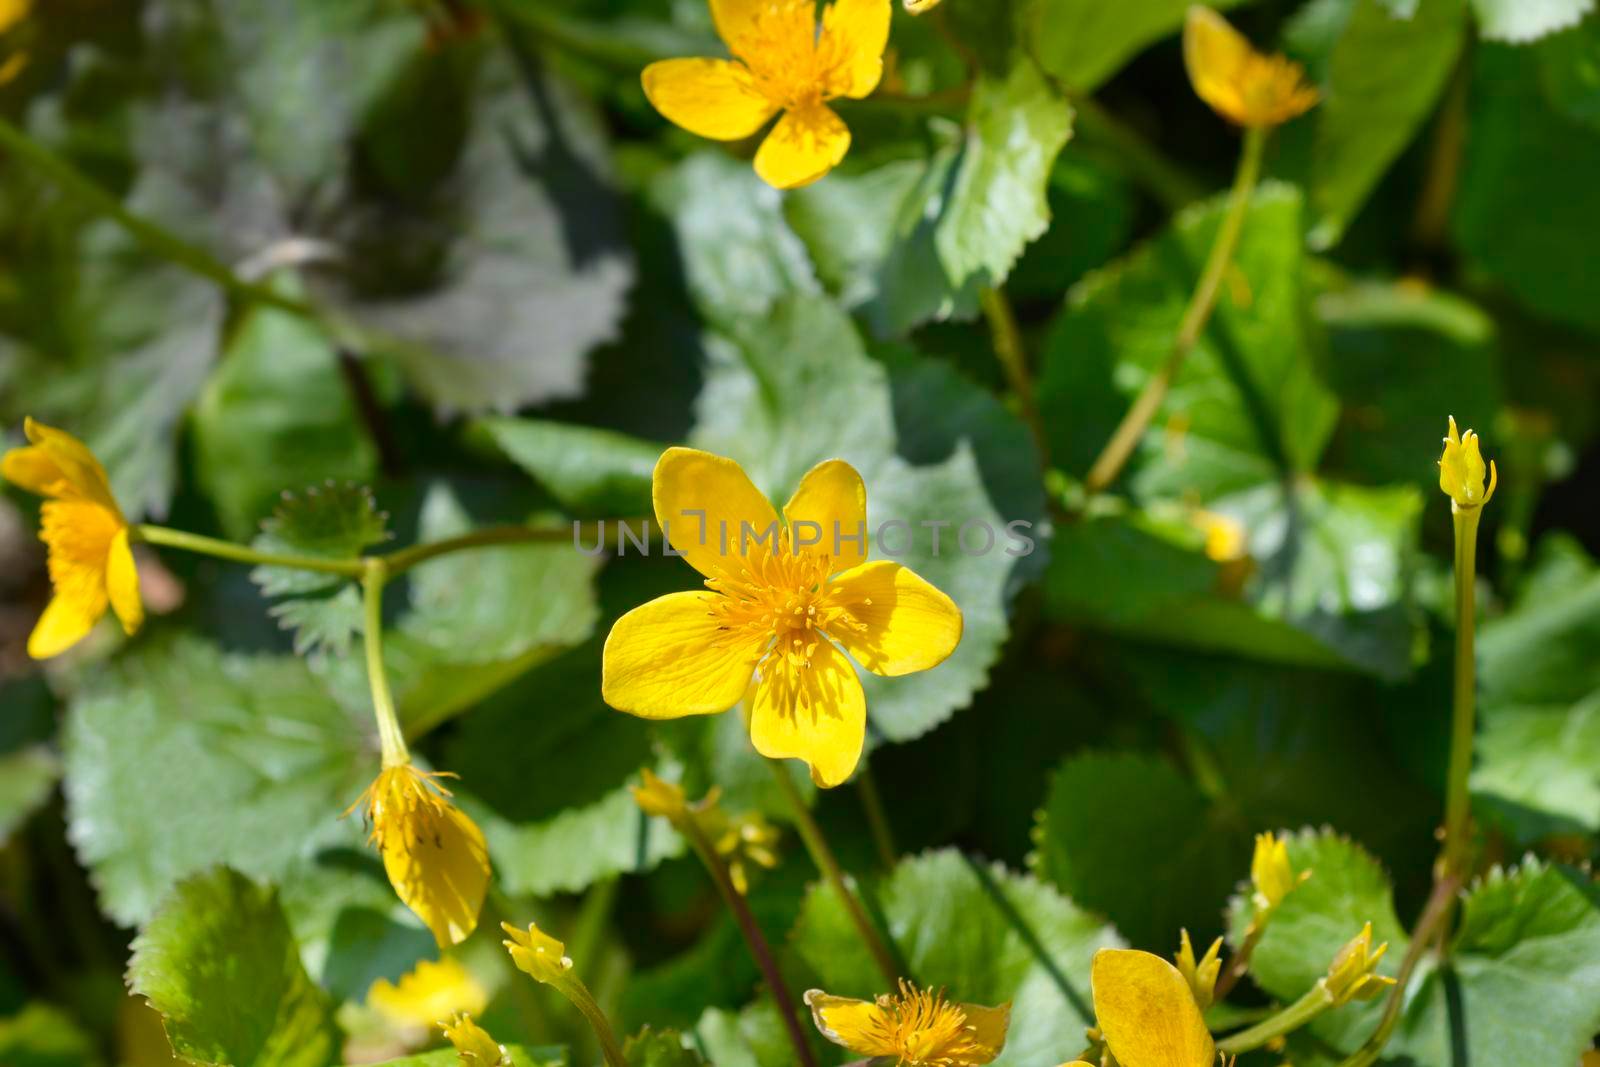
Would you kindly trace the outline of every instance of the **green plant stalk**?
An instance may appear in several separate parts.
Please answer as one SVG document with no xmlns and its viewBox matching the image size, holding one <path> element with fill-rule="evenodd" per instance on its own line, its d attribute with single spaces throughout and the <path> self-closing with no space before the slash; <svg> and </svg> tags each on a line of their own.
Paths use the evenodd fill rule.
<svg viewBox="0 0 1600 1067">
<path fill-rule="evenodd" d="M 574 1005 L 585 1018 L 598 1039 L 607 1067 L 628 1067 L 621 1046 L 606 1016 L 582 980 L 568 972 L 547 983 L 554 987 Z"/>
<path fill-rule="evenodd" d="M 1237 952 L 1232 954 L 1213 988 L 1213 1000 L 1218 1003 L 1226 998 L 1240 979 L 1247 973 L 1252 955 L 1259 942 L 1264 931 L 1264 926 L 1259 917 L 1251 925 L 1246 933 L 1244 942 Z"/>
<path fill-rule="evenodd" d="M 334 574 L 352 578 L 364 577 L 367 565 L 359 558 L 336 558 L 305 556 L 262 552 L 249 546 L 159 526 L 146 524 L 133 527 L 134 539 L 151 544 L 176 548 L 231 561 L 257 565 L 274 566 Z"/>
<path fill-rule="evenodd" d="M 1252 128 L 1245 131 L 1238 166 L 1223 220 L 1218 228 L 1202 272 L 1186 308 L 1168 360 L 1150 377 L 1092 466 L 1084 482 L 1090 492 L 1101 492 L 1114 483 L 1152 422 L 1185 359 L 1201 335 L 1215 307 L 1222 280 L 1236 250 L 1260 170 L 1267 129 Z"/>
<path fill-rule="evenodd" d="M 801 1067 L 816 1067 L 814 1056 L 799 1021 L 796 1004 L 768 943 L 743 896 L 734 885 L 725 864 L 703 832 L 692 812 L 686 812 L 683 818 L 673 820 L 674 824 L 686 837 L 706 868 L 741 932 L 752 956 L 760 969 L 783 1021 Z"/>
<path fill-rule="evenodd" d="M 246 281 L 208 252 L 178 237 L 163 227 L 127 210 L 119 200 L 81 172 L 68 160 L 37 142 L 4 118 L 0 118 L 0 145 L 27 161 L 72 195 L 99 213 L 110 218 L 153 253 L 214 282 L 231 294 L 248 301 L 267 304 L 302 317 L 320 319 L 319 312 L 307 302 L 276 292 L 269 287 Z"/>
<path fill-rule="evenodd" d="M 989 326 L 994 352 L 1010 387 L 1017 400 L 1021 415 L 1029 428 L 1044 463 L 1048 467 L 1047 440 L 1045 436 L 1028 367 L 1020 330 L 1012 306 L 1003 292 L 997 288 L 983 287 L 979 293 L 979 302 Z"/>
<path fill-rule="evenodd" d="M 856 778 L 856 782 L 871 835 L 881 863 L 886 872 L 892 871 L 898 862 L 898 853 L 882 799 L 868 763 L 863 760 Z"/>
<path fill-rule="evenodd" d="M 634 520 L 615 519 L 580 523 L 575 526 L 545 527 L 510 525 L 489 527 L 448 539 L 412 546 L 383 555 L 392 575 L 402 573 L 422 563 L 440 556 L 465 549 L 511 544 L 541 542 L 559 542 L 569 538 L 586 540 L 603 533 L 606 524 L 646 524 L 649 530 L 660 532 L 652 520 Z"/>
<path fill-rule="evenodd" d="M 1461 508 L 1452 503 L 1455 544 L 1454 568 L 1455 574 L 1456 646 L 1455 652 L 1452 729 L 1446 789 L 1445 839 L 1443 865 L 1446 873 L 1465 878 L 1469 872 L 1471 853 L 1470 777 L 1475 729 L 1475 597 L 1476 543 L 1481 507 Z"/>
<path fill-rule="evenodd" d="M 362 580 L 364 604 L 364 646 L 366 667 L 382 749 L 382 764 L 386 768 L 404 765 L 411 760 L 384 667 L 382 652 L 382 590 L 388 578 L 387 568 L 381 559 L 370 559 L 367 564 Z"/>
<path fill-rule="evenodd" d="M 1256 1049 L 1307 1024 L 1332 1006 L 1332 1000 L 1319 983 L 1293 1004 L 1252 1027 L 1234 1034 L 1217 1042 L 1217 1050 L 1227 1056 L 1233 1056 Z"/>
<path fill-rule="evenodd" d="M 829 881 L 890 989 L 894 988 L 902 975 L 894 957 L 852 890 L 844 873 L 794 782 L 788 769 L 780 760 L 767 760 L 788 802 L 801 838 L 819 872 Z"/>
</svg>

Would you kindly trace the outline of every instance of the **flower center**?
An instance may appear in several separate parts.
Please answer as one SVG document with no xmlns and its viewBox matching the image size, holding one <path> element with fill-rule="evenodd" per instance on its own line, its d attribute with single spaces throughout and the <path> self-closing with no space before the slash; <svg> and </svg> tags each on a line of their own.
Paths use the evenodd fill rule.
<svg viewBox="0 0 1600 1067">
<path fill-rule="evenodd" d="M 847 58 L 835 35 L 818 31 L 815 0 L 770 0 L 756 14 L 749 28 L 729 44 L 730 50 L 749 67 L 756 90 L 778 107 L 802 111 L 841 94 L 843 88 L 835 85 Z"/>
<path fill-rule="evenodd" d="M 888 1044 L 896 1049 L 900 1064 L 916 1067 L 949 1067 L 970 1062 L 982 1052 L 962 1010 L 944 999 L 942 993 L 917 990 L 902 983 L 900 996 L 886 1005 L 890 1029 Z"/>
</svg>

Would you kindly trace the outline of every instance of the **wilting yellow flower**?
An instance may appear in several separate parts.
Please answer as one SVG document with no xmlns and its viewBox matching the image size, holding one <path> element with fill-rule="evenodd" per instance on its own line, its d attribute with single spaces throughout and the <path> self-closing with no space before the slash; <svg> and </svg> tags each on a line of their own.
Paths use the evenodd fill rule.
<svg viewBox="0 0 1600 1067">
<path fill-rule="evenodd" d="M 742 895 L 749 892 L 749 863 L 769 869 L 777 865 L 777 857 L 773 849 L 781 833 L 757 812 L 730 817 L 719 805 L 720 789 L 714 786 L 701 801 L 690 804 L 680 786 L 662 779 L 647 768 L 641 771 L 641 784 L 630 789 L 637 804 L 645 813 L 669 819 L 681 832 L 698 834 L 723 859 L 735 889 Z"/>
<path fill-rule="evenodd" d="M 941 992 L 921 991 L 902 978 L 897 995 L 879 995 L 873 1002 L 835 996 L 813 988 L 804 995 L 818 1030 L 832 1042 L 862 1056 L 890 1058 L 903 1067 L 974 1067 L 992 1062 L 1004 1047 L 1010 1014 L 1010 1003 L 990 1007 L 947 1001 Z"/>
<path fill-rule="evenodd" d="M 1287 836 L 1280 837 L 1270 833 L 1256 834 L 1250 877 L 1254 888 L 1253 900 L 1259 912 L 1266 913 L 1274 909 L 1293 888 L 1310 875 L 1308 871 L 1297 875 L 1290 863 L 1287 850 Z"/>
<path fill-rule="evenodd" d="M 643 89 L 653 105 L 668 119 L 694 134 L 718 140 L 736 140 L 751 136 L 779 111 L 784 114 L 757 151 L 754 168 L 763 180 L 777 188 L 801 187 L 826 175 L 845 155 L 852 140 L 848 128 L 826 102 L 841 97 L 864 98 L 879 84 L 889 32 L 892 0 L 836 0 L 824 10 L 819 31 L 815 0 L 709 0 L 717 29 L 734 59 L 688 58 L 654 62 L 642 72 Z"/>
<path fill-rule="evenodd" d="M 1303 67 L 1281 55 L 1262 55 L 1220 15 L 1207 7 L 1190 6 L 1182 40 L 1187 71 L 1196 93 L 1221 116 L 1245 127 L 1276 126 L 1309 110 L 1320 99 L 1317 90 L 1304 82 Z"/>
<path fill-rule="evenodd" d="M 1221 966 L 1220 951 L 1223 941 L 1221 937 L 1216 938 L 1202 958 L 1197 963 L 1187 930 L 1180 930 L 1180 947 L 1175 959 L 1177 968 L 1191 988 L 1198 1006 L 1203 1012 L 1210 1007 Z"/>
<path fill-rule="evenodd" d="M 428 926 L 441 946 L 457 944 L 473 933 L 489 881 L 490 867 L 484 835 L 471 818 L 450 802 L 451 792 L 440 784 L 440 779 L 454 775 L 420 771 L 409 763 L 385 767 L 351 810 L 361 806 L 370 828 L 370 841 L 379 849 L 390 881 L 400 899 Z"/>
<path fill-rule="evenodd" d="M 559 983 L 573 966 L 573 961 L 565 955 L 564 944 L 539 930 L 536 924 L 530 923 L 525 931 L 502 921 L 502 929 L 511 939 L 503 941 L 518 968 L 542 983 L 551 984 Z"/>
<path fill-rule="evenodd" d="M 1472 429 L 1460 435 L 1452 415 L 1449 419 L 1449 434 L 1444 440 L 1444 449 L 1440 461 L 1440 488 L 1452 501 L 1454 510 L 1465 510 L 1480 507 L 1490 500 L 1497 485 L 1497 471 L 1492 460 L 1487 467 L 1488 483 L 1485 487 L 1485 463 L 1481 454 L 1478 435 Z"/>
<path fill-rule="evenodd" d="M 469 1013 L 458 1013 L 449 1022 L 442 1021 L 437 1023 L 444 1035 L 457 1050 L 461 1067 L 506 1067 L 512 1062 L 508 1052 L 503 1046 L 496 1043 L 490 1035 L 473 1021 Z"/>
<path fill-rule="evenodd" d="M 1386 941 L 1372 949 L 1372 927 L 1369 920 L 1358 935 L 1343 946 L 1332 961 L 1327 976 L 1318 981 L 1329 997 L 1334 1008 L 1356 1000 L 1369 1000 L 1379 995 L 1384 989 L 1395 984 L 1395 979 L 1377 974 L 1376 969 L 1388 946 Z"/>
<path fill-rule="evenodd" d="M 1107 1045 L 1121 1067 L 1213 1067 L 1215 1047 L 1189 983 L 1176 967 L 1156 955 L 1138 950 L 1102 949 L 1094 957 L 1091 972 L 1091 987 L 1097 1022 Z"/>
<path fill-rule="evenodd" d="M 725 816 L 719 809 L 714 809 L 713 815 L 720 816 L 720 832 L 712 836 L 714 846 L 728 867 L 730 878 L 737 892 L 744 896 L 749 890 L 749 869 L 751 864 L 770 870 L 777 866 L 778 858 L 774 849 L 781 832 L 758 813 L 747 813 L 734 817 Z"/>
<path fill-rule="evenodd" d="M 130 527 L 113 497 L 104 468 L 84 444 L 71 435 L 28 419 L 24 427 L 30 445 L 8 451 L 0 461 L 0 476 L 24 490 L 49 498 L 41 510 L 41 537 L 48 549 L 48 567 L 55 594 L 29 638 L 28 653 L 36 659 L 50 658 L 66 650 L 86 636 L 110 606 L 129 635 L 137 631 L 145 617 L 130 542 Z"/>
<path fill-rule="evenodd" d="M 654 511 L 674 549 L 705 577 L 707 590 L 673 593 L 631 610 L 614 624 L 604 647 L 602 693 L 612 707 L 649 719 L 724 712 L 750 691 L 750 728 L 753 746 L 766 757 L 803 759 L 818 785 L 834 787 L 848 778 L 856 766 L 864 743 L 866 710 L 862 687 L 845 651 L 874 674 L 897 676 L 934 667 L 954 651 L 962 632 L 962 616 L 952 600 L 908 568 L 890 561 L 867 562 L 865 486 L 856 470 L 841 460 L 824 461 L 806 474 L 783 512 L 787 527 L 735 461 L 693 449 L 672 447 L 661 456 L 653 475 Z"/>
<path fill-rule="evenodd" d="M 440 1018 L 458 1013 L 479 1014 L 487 1005 L 487 992 L 479 981 L 456 959 L 447 957 L 439 961 L 423 960 L 393 984 L 387 979 L 379 979 L 372 984 L 367 995 L 367 1004 L 396 1024 L 429 1027 Z"/>
</svg>

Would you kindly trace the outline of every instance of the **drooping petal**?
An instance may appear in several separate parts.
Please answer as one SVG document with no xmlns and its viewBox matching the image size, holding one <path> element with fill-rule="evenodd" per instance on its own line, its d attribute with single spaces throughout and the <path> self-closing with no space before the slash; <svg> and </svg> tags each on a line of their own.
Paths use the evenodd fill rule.
<svg viewBox="0 0 1600 1067">
<path fill-rule="evenodd" d="M 1129 1067 L 1211 1067 L 1215 1056 L 1214 1043 L 1186 980 L 1174 966 L 1158 956 L 1138 950 L 1102 949 L 1094 957 L 1091 975 L 1092 993 L 1098 1024 L 1116 1061 Z"/>
<path fill-rule="evenodd" d="M 130 637 L 142 626 L 144 614 L 135 562 L 130 546 L 128 529 L 124 528 L 117 532 L 111 543 L 107 561 L 106 587 L 110 605 Z"/>
<path fill-rule="evenodd" d="M 104 605 L 95 606 L 58 591 L 44 611 L 29 638 L 27 650 L 30 657 L 39 660 L 51 658 L 67 650 L 87 636 L 104 612 Z"/>
<path fill-rule="evenodd" d="M 724 630 L 722 617 L 715 612 L 722 595 L 705 591 L 690 591 L 665 595 L 630 611 L 616 621 L 603 647 L 602 696 L 612 707 L 646 718 L 670 718 L 726 711 L 745 694 L 762 650 L 758 637 Z"/>
<path fill-rule="evenodd" d="M 864 98 L 876 88 L 882 76 L 884 53 L 888 43 L 892 10 L 891 0 L 837 0 L 825 10 L 821 47 L 825 54 L 831 50 L 837 64 L 832 87 L 839 94 L 852 98 Z"/>
<path fill-rule="evenodd" d="M 960 1002 L 957 1006 L 963 1013 L 967 1023 L 972 1029 L 971 1041 L 985 1050 L 989 1059 L 993 1059 L 1005 1046 L 1011 1011 L 1010 1001 L 995 1007 Z"/>
<path fill-rule="evenodd" d="M 55 595 L 29 641 L 29 654 L 38 660 L 55 656 L 83 638 L 106 612 L 109 602 L 107 569 L 115 539 L 127 530 L 120 520 L 97 503 L 75 498 L 50 500 L 41 509 L 41 538 L 47 546 L 47 564 Z"/>
<path fill-rule="evenodd" d="M 931 668 L 943 661 L 957 646 L 964 630 L 961 610 L 949 597 L 906 566 L 890 561 L 873 561 L 836 576 L 829 582 L 830 602 L 840 605 L 852 625 L 829 625 L 828 633 L 861 665 L 876 674 L 893 677 Z"/>
<path fill-rule="evenodd" d="M 691 448 L 673 447 L 662 454 L 654 470 L 652 492 L 655 513 L 673 545 L 697 571 L 708 578 L 736 579 L 746 568 L 748 558 L 767 552 L 779 526 L 775 509 L 734 460 Z M 772 539 L 758 542 L 752 538 L 770 535 Z"/>
<path fill-rule="evenodd" d="M 660 113 L 675 124 L 697 135 L 719 140 L 735 140 L 751 136 L 776 113 L 777 107 L 757 90 L 747 69 L 741 64 L 720 59 L 687 58 L 661 61 L 646 66 L 641 79 L 646 96 Z"/>
<path fill-rule="evenodd" d="M 484 836 L 472 819 L 451 803 L 436 806 L 424 806 L 411 814 L 412 825 L 385 838 L 381 850 L 387 876 L 401 901 L 429 927 L 441 947 L 460 943 L 474 931 L 491 872 Z"/>
<path fill-rule="evenodd" d="M 8 480 L 29 491 L 64 499 L 86 499 L 103 506 L 120 520 L 121 513 L 112 494 L 105 470 L 88 447 L 72 435 L 29 418 L 25 420 L 25 433 L 32 446 L 7 453 L 1 472 Z"/>
<path fill-rule="evenodd" d="M 784 509 L 784 515 L 790 526 L 792 543 L 797 551 L 812 551 L 825 553 L 835 561 L 829 573 L 846 570 L 864 562 L 867 556 L 866 491 L 861 475 L 844 460 L 832 459 L 819 464 L 808 471 Z M 811 549 L 804 548 L 800 541 L 820 538 Z M 815 524 L 797 528 L 798 523 Z"/>
<path fill-rule="evenodd" d="M 849 778 L 858 763 L 864 743 L 866 714 L 864 693 L 851 663 L 825 640 L 819 640 L 808 650 L 809 664 L 796 664 L 786 657 L 774 654 L 762 667 L 763 676 L 756 687 L 751 714 L 751 738 L 757 751 L 771 759 L 798 758 L 808 763 L 814 783 L 823 787 L 834 787 Z"/>
<path fill-rule="evenodd" d="M 811 1009 L 814 1023 L 820 1033 L 830 1041 L 862 1056 L 897 1056 L 899 1050 L 889 1036 L 893 1033 L 893 1022 L 885 1008 L 874 1002 L 832 995 L 814 988 L 806 992 L 803 999 Z"/>
<path fill-rule="evenodd" d="M 782 190 L 801 187 L 821 179 L 845 157 L 851 141 L 850 132 L 842 120 L 829 107 L 819 104 L 804 109 L 787 111 L 762 144 L 753 162 L 758 175 L 771 186 Z"/>
<path fill-rule="evenodd" d="M 1196 94 L 1220 114 L 1242 124 L 1249 116 L 1240 88 L 1242 73 L 1254 52 L 1250 42 L 1219 14 L 1206 7 L 1196 5 L 1189 8 L 1183 36 L 1183 51 L 1186 68 Z"/>
</svg>

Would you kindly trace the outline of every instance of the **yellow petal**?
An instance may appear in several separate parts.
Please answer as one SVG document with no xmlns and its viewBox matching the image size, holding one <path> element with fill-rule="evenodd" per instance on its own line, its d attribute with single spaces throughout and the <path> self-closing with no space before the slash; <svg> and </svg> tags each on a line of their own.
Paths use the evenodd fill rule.
<svg viewBox="0 0 1600 1067">
<path fill-rule="evenodd" d="M 805 1002 L 811 1008 L 814 1022 L 819 1032 L 830 1041 L 863 1056 L 895 1056 L 898 1051 L 893 1042 L 886 1039 L 889 1032 L 887 1013 L 884 1008 L 873 1002 L 831 995 L 813 988 L 804 995 Z"/>
<path fill-rule="evenodd" d="M 1239 87 L 1242 73 L 1254 51 L 1249 41 L 1221 16 L 1211 9 L 1197 5 L 1189 8 L 1183 36 L 1184 58 L 1189 77 L 1197 95 L 1221 115 L 1242 124 L 1249 118 Z"/>
<path fill-rule="evenodd" d="M 905 566 L 889 561 L 873 561 L 834 577 L 829 584 L 832 602 L 841 604 L 857 626 L 833 625 L 828 631 L 857 662 L 878 675 L 896 676 L 936 667 L 958 646 L 964 625 L 959 607 L 945 594 Z"/>
<path fill-rule="evenodd" d="M 85 444 L 64 431 L 47 426 L 29 418 L 25 422 L 25 433 L 32 446 L 8 452 L 0 466 L 0 474 L 21 488 L 43 495 L 65 499 L 85 499 L 103 506 L 120 520 L 122 516 L 111 491 L 105 470 Z"/>
<path fill-rule="evenodd" d="M 674 549 L 683 554 L 689 564 L 708 578 L 737 578 L 746 567 L 747 559 L 766 552 L 765 543 L 752 540 L 779 529 L 776 511 L 734 460 L 695 449 L 675 447 L 664 452 L 654 469 L 652 495 L 657 520 L 667 533 Z"/>
<path fill-rule="evenodd" d="M 892 9 L 890 0 L 836 0 L 825 11 L 823 25 L 823 49 L 833 49 L 837 64 L 835 89 L 843 95 L 853 98 L 866 97 L 877 87 L 883 71 L 883 55 L 888 43 Z"/>
<path fill-rule="evenodd" d="M 864 692 L 850 662 L 825 640 L 818 640 L 807 650 L 808 664 L 796 665 L 783 656 L 773 655 L 762 665 L 763 676 L 756 688 L 751 715 L 751 738 L 757 751 L 770 758 L 800 758 L 809 765 L 814 783 L 823 787 L 833 787 L 848 779 L 858 763 L 864 742 L 866 713 Z"/>
<path fill-rule="evenodd" d="M 1123 1067 L 1211 1067 L 1215 1054 L 1214 1044 L 1187 982 L 1174 966 L 1156 955 L 1136 950 L 1101 949 L 1092 963 L 1091 986 L 1098 1024 L 1113 1055 Z"/>
<path fill-rule="evenodd" d="M 746 41 L 755 29 L 758 16 L 769 4 L 771 0 L 710 0 L 710 8 L 718 34 L 736 55 L 740 52 L 742 42 Z"/>
<path fill-rule="evenodd" d="M 818 104 L 804 109 L 788 111 L 769 134 L 755 156 L 755 169 L 761 178 L 774 188 L 789 189 L 804 186 L 822 178 L 845 157 L 851 141 L 850 132 L 841 119 L 826 106 Z"/>
<path fill-rule="evenodd" d="M 31 7 L 31 0 L 0 0 L 0 32 L 7 30 L 27 16 Z"/>
<path fill-rule="evenodd" d="M 431 929 L 441 947 L 460 943 L 474 930 L 488 884 L 490 868 L 484 835 L 471 818 L 451 803 L 435 808 L 425 807 L 414 813 L 414 822 L 407 833 L 397 833 L 387 837 L 381 850 L 387 875 L 399 898 Z"/>
<path fill-rule="evenodd" d="M 456 958 L 446 957 L 438 961 L 421 960 L 395 984 L 383 978 L 372 983 L 367 995 L 367 1003 L 396 1024 L 426 1027 L 434 1025 L 437 1020 L 459 1013 L 481 1014 L 487 1004 L 487 990 Z"/>
<path fill-rule="evenodd" d="M 1010 1001 L 995 1007 L 966 1003 L 961 1003 L 957 1005 L 966 1017 L 967 1024 L 973 1028 L 972 1040 L 990 1052 L 990 1060 L 1003 1049 L 1006 1039 L 1011 1011 Z"/>
<path fill-rule="evenodd" d="M 27 646 L 29 656 L 37 660 L 47 659 L 66 651 L 89 633 L 105 610 L 102 604 L 97 611 L 83 601 L 58 592 L 47 606 L 31 634 Z"/>
<path fill-rule="evenodd" d="M 792 542 L 797 552 L 823 552 L 834 560 L 830 573 L 846 570 L 865 562 L 867 555 L 866 492 L 861 476 L 852 466 L 835 458 L 814 466 L 802 479 L 796 491 L 784 508 L 784 515 L 790 526 Z M 815 537 L 820 538 L 813 549 L 799 545 L 801 539 L 809 541 Z M 797 529 L 796 523 L 815 524 Z"/>
<path fill-rule="evenodd" d="M 671 718 L 724 711 L 736 704 L 748 687 L 762 650 L 754 643 L 731 644 L 713 610 L 722 595 L 705 591 L 689 591 L 665 595 L 630 611 L 616 621 L 603 647 L 602 696 L 613 708 L 647 718 Z"/>
<path fill-rule="evenodd" d="M 675 124 L 697 135 L 719 140 L 735 140 L 751 136 L 776 113 L 777 107 L 757 91 L 749 71 L 741 64 L 720 59 L 687 58 L 661 61 L 649 65 L 642 73 L 642 84 L 647 97 L 660 113 Z"/>
<path fill-rule="evenodd" d="M 126 633 L 131 636 L 139 630 L 144 618 L 144 614 L 135 562 L 130 548 L 128 530 L 124 526 L 113 538 L 108 556 L 106 576 L 106 586 L 110 605 L 120 620 Z"/>
</svg>

